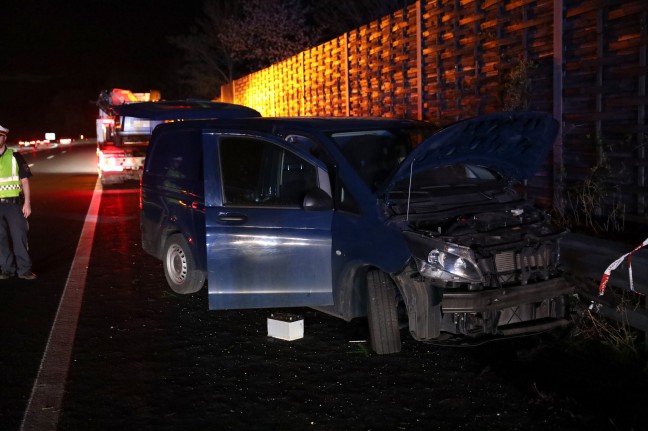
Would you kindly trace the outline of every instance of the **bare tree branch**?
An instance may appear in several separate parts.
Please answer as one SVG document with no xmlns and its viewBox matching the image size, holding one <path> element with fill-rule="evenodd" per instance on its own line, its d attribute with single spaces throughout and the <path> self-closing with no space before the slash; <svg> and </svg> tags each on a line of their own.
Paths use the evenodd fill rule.
<svg viewBox="0 0 648 431">
<path fill-rule="evenodd" d="M 261 69 L 290 57 L 303 50 L 381 17 L 409 4 L 412 0 L 206 0 L 203 16 L 189 34 L 170 39 L 171 44 L 185 52 L 185 64 L 179 71 L 182 81 L 200 96 L 214 97 L 221 85 L 248 73 Z"/>
</svg>

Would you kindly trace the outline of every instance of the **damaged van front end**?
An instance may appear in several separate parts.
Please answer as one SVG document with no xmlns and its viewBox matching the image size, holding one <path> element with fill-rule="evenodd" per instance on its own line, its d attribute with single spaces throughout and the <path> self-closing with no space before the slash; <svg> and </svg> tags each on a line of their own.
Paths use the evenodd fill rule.
<svg viewBox="0 0 648 431">
<path fill-rule="evenodd" d="M 525 218 L 504 210 L 501 218 L 493 217 L 500 223 L 480 225 L 461 221 L 471 226 L 459 235 L 444 235 L 432 230 L 423 229 L 405 232 L 413 257 L 409 269 L 396 277 L 403 290 L 410 290 L 412 275 L 416 274 L 440 301 L 440 309 L 433 321 L 426 321 L 422 328 L 416 327 L 416 320 L 410 320 L 412 334 L 419 340 L 436 338 L 442 333 L 469 335 L 509 335 L 549 329 L 565 323 L 565 295 L 572 291 L 572 287 L 561 276 L 559 261 L 559 242 L 564 232 L 555 228 L 535 209 L 536 216 Z M 409 311 L 422 303 L 406 301 L 409 316 L 425 314 L 425 310 Z"/>
<path fill-rule="evenodd" d="M 407 311 L 410 333 L 418 340 L 437 339 L 442 333 L 472 336 L 485 335 L 510 335 L 544 330 L 566 324 L 566 297 L 574 288 L 560 275 L 560 241 L 566 230 L 554 225 L 546 212 L 534 206 L 517 190 L 516 181 L 532 175 L 555 139 L 557 124 L 550 116 L 529 113 L 514 116 L 498 115 L 461 123 L 434 137 L 434 143 L 416 149 L 403 164 L 405 166 L 385 190 L 385 206 L 391 221 L 402 230 L 412 254 L 411 263 L 395 279 Z"/>
</svg>

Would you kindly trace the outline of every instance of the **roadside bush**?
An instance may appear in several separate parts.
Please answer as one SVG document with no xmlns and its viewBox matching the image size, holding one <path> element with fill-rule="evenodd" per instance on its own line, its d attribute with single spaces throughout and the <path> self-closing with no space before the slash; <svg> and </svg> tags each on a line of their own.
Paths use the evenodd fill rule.
<svg viewBox="0 0 648 431">
<path fill-rule="evenodd" d="M 571 311 L 574 324 L 569 341 L 570 348 L 577 351 L 594 349 L 614 362 L 636 366 L 642 369 L 644 373 L 648 374 L 648 352 L 646 344 L 646 334 L 632 327 L 629 323 L 629 313 L 645 307 L 645 296 L 630 291 L 607 287 L 607 303 L 616 304 L 616 319 L 608 318 L 601 313 L 602 305 L 598 303 L 586 300 L 576 294 L 572 298 Z"/>
<path fill-rule="evenodd" d="M 582 180 L 571 184 L 564 190 L 562 202 L 554 208 L 557 223 L 568 228 L 599 236 L 625 231 L 626 208 L 615 189 L 610 187 L 610 178 L 614 168 L 607 155 L 612 152 L 612 148 L 603 141 L 602 137 L 598 136 L 593 139 L 597 154 L 597 162 L 590 170 L 588 175 Z M 565 173 L 562 174 L 564 184 Z"/>
</svg>

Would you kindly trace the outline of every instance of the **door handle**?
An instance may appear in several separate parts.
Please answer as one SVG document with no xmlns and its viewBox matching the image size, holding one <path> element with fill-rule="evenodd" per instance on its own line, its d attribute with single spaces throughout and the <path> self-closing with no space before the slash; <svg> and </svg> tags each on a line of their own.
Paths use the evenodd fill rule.
<svg viewBox="0 0 648 431">
<path fill-rule="evenodd" d="M 217 216 L 217 220 L 219 224 L 234 225 L 238 225 L 247 222 L 248 218 L 244 214 L 238 213 L 222 213 Z"/>
</svg>

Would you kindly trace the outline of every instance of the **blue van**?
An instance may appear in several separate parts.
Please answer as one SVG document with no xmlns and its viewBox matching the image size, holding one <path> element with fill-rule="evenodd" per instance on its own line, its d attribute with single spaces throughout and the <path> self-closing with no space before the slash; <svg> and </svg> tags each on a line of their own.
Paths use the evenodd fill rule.
<svg viewBox="0 0 648 431">
<path fill-rule="evenodd" d="M 547 215 L 518 193 L 515 182 L 533 175 L 543 162 L 557 135 L 558 122 L 542 112 L 492 114 L 463 121 L 441 130 L 419 121 L 377 118 L 255 118 L 212 120 L 163 124 L 154 130 L 147 153 L 141 185 L 141 229 L 143 249 L 161 260 L 168 285 L 177 293 L 190 294 L 207 284 L 210 310 L 285 307 L 310 307 L 347 320 L 367 316 L 372 347 L 379 354 L 400 352 L 402 327 L 417 340 L 434 340 L 446 334 L 471 337 L 489 334 L 504 335 L 543 330 L 565 323 L 565 295 L 573 290 L 559 272 L 559 242 L 565 231 L 552 225 Z"/>
</svg>

